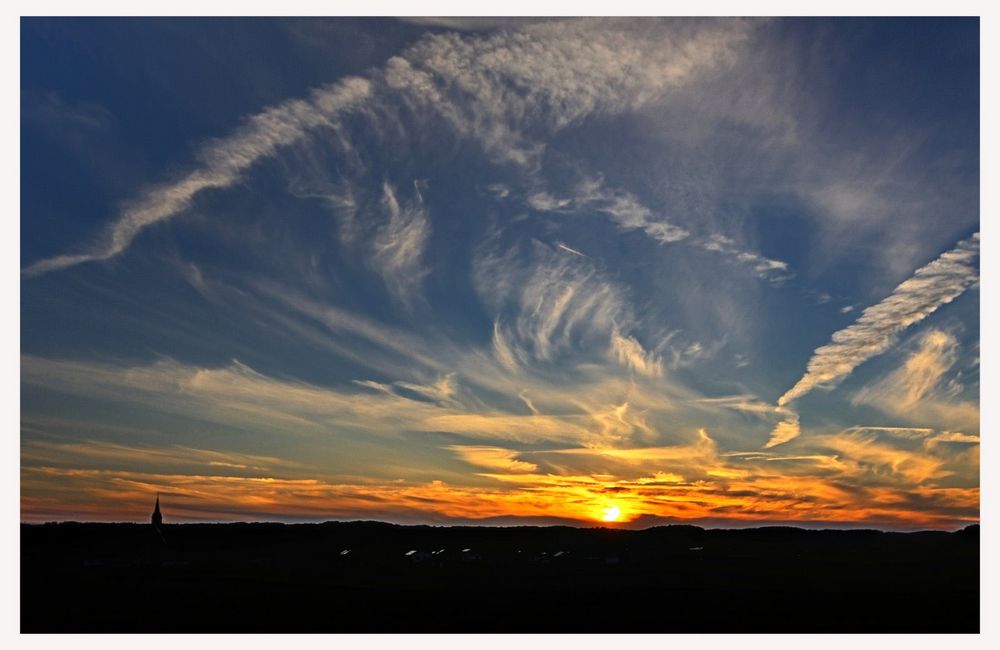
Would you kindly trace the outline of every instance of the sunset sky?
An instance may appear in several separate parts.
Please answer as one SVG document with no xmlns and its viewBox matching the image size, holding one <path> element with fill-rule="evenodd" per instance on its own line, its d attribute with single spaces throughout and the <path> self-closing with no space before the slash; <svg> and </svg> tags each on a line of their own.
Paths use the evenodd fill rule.
<svg viewBox="0 0 1000 650">
<path fill-rule="evenodd" d="M 675 522 L 722 526 L 770 524 L 952 529 L 979 519 L 979 20 L 972 19 L 623 20 L 393 19 L 21 19 L 21 520 L 147 520 L 158 491 L 166 521 L 377 519 L 405 523 L 562 523 L 638 527 Z"/>
</svg>

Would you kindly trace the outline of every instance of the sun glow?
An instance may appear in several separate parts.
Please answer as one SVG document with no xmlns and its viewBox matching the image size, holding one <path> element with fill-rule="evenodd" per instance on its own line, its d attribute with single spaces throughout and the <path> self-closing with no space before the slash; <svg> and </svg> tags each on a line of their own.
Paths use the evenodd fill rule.
<svg viewBox="0 0 1000 650">
<path fill-rule="evenodd" d="M 613 522 L 618 520 L 621 514 L 621 510 L 616 504 L 611 504 L 604 509 L 601 519 L 606 522 Z"/>
</svg>

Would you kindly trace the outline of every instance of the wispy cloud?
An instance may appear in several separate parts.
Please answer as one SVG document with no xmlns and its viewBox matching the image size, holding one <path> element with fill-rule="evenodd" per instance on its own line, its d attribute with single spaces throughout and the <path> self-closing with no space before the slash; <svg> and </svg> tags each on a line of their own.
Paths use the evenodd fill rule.
<svg viewBox="0 0 1000 650">
<path fill-rule="evenodd" d="M 844 430 L 851 433 L 860 433 L 862 434 L 872 432 L 879 434 L 886 434 L 898 438 L 910 440 L 920 440 L 932 434 L 934 430 L 930 428 L 922 427 L 902 427 L 880 426 L 854 426 Z"/>
<path fill-rule="evenodd" d="M 478 288 L 486 303 L 496 305 L 511 312 L 511 329 L 509 334 L 499 322 L 494 326 L 494 349 L 508 366 L 516 358 L 553 359 L 557 352 L 567 348 L 580 336 L 609 337 L 617 323 L 631 323 L 632 319 L 623 289 L 603 277 L 586 257 L 557 254 L 548 246 L 534 241 L 530 248 L 527 260 L 507 255 L 489 254 L 477 261 L 477 276 L 483 278 Z"/>
<path fill-rule="evenodd" d="M 737 395 L 697 399 L 696 403 L 716 407 L 721 407 L 764 417 L 784 414 L 788 413 L 787 409 L 759 400 L 754 395 L 743 394 Z"/>
<path fill-rule="evenodd" d="M 578 182 L 572 192 L 564 196 L 558 196 L 544 190 L 535 191 L 525 196 L 525 203 L 535 211 L 570 214 L 600 213 L 605 215 L 615 222 L 622 231 L 641 231 L 658 244 L 666 244 L 683 241 L 700 249 L 723 255 L 731 262 L 747 268 L 757 277 L 779 285 L 791 279 L 794 275 L 786 262 L 770 258 L 742 247 L 733 238 L 717 233 L 704 237 L 693 238 L 689 230 L 654 212 L 630 192 L 607 187 L 602 176 Z"/>
<path fill-rule="evenodd" d="M 545 147 L 524 136 L 530 126 L 555 132 L 595 114 L 614 114 L 644 106 L 671 88 L 684 85 L 699 73 L 729 63 L 753 26 L 749 21 L 712 21 L 659 25 L 655 34 L 635 28 L 636 22 L 581 20 L 528 25 L 521 31 L 504 31 L 490 35 L 461 35 L 454 33 L 428 35 L 401 56 L 395 56 L 368 78 L 350 77 L 313 91 L 309 99 L 292 99 L 252 116 L 233 134 L 203 146 L 200 165 L 179 180 L 163 184 L 143 194 L 117 216 L 96 243 L 80 252 L 43 259 L 23 269 L 26 276 L 34 276 L 88 262 L 110 259 L 124 251 L 142 230 L 171 218 L 190 207 L 197 194 L 206 189 L 230 187 L 257 161 L 301 140 L 318 128 L 338 129 L 345 113 L 363 110 L 375 122 L 406 104 L 417 114 L 443 119 L 458 136 L 476 139 L 490 155 L 522 165 L 531 164 Z"/>
<path fill-rule="evenodd" d="M 776 421 L 769 438 L 763 448 L 770 448 L 788 442 L 799 436 L 801 432 L 799 415 L 789 408 L 764 402 L 751 395 L 735 395 L 721 397 L 697 399 L 695 403 L 713 408 L 725 408 L 752 415 L 767 421 Z"/>
<path fill-rule="evenodd" d="M 114 118 L 108 109 L 98 103 L 90 101 L 66 101 L 58 92 L 49 92 L 42 95 L 22 90 L 22 119 L 28 122 L 40 123 L 48 128 L 78 131 L 100 131 L 108 128 Z"/>
<path fill-rule="evenodd" d="M 662 361 L 658 356 L 645 350 L 641 344 L 634 338 L 630 336 L 623 336 L 616 329 L 611 335 L 611 351 L 618 362 L 640 374 L 659 378 L 663 373 Z"/>
<path fill-rule="evenodd" d="M 514 369 L 528 360 L 552 362 L 561 354 L 584 342 L 600 345 L 603 338 L 610 357 L 641 376 L 663 377 L 663 361 L 655 351 L 648 351 L 630 331 L 635 322 L 625 289 L 605 277 L 585 255 L 558 255 L 548 246 L 535 242 L 531 247 L 528 260 L 491 253 L 483 256 L 477 276 L 487 279 L 479 287 L 486 302 L 505 310 L 509 317 L 496 319 L 493 328 L 492 347 L 495 358 L 508 369 Z M 564 246 L 557 244 L 556 249 L 563 250 Z"/>
<path fill-rule="evenodd" d="M 764 446 L 764 448 L 770 448 L 787 442 L 799 436 L 801 432 L 799 418 L 797 414 L 791 414 L 790 416 L 778 423 L 772 432 L 769 440 Z"/>
<path fill-rule="evenodd" d="M 141 231 L 152 225 L 173 217 L 190 206 L 196 194 L 206 189 L 228 187 L 237 181 L 244 172 L 260 159 L 274 154 L 278 149 L 304 138 L 310 130 L 329 124 L 345 111 L 355 107 L 369 96 L 372 86 L 366 79 L 350 77 L 330 86 L 315 90 L 309 100 L 297 99 L 291 100 L 253 116 L 234 134 L 205 146 L 202 151 L 203 164 L 178 181 L 155 188 L 124 209 L 95 244 L 81 253 L 62 255 L 42 260 L 27 267 L 23 273 L 32 276 L 67 268 L 81 263 L 109 259 L 124 251 Z"/>
<path fill-rule="evenodd" d="M 808 364 L 806 374 L 777 401 L 781 406 L 803 396 L 815 388 L 835 385 L 865 361 L 883 352 L 895 343 L 898 334 L 908 327 L 922 320 L 945 304 L 949 303 L 979 281 L 976 263 L 979 252 L 979 232 L 921 268 L 913 276 L 902 283 L 883 301 L 866 309 L 852 325 L 835 333 L 830 344 L 817 348 Z"/>
<path fill-rule="evenodd" d="M 780 284 L 790 279 L 793 275 L 787 263 L 783 261 L 766 257 L 758 253 L 741 248 L 735 240 L 727 236 L 716 233 L 694 243 L 705 250 L 724 255 L 731 261 L 746 266 L 758 277 L 769 281 L 775 284 Z"/>
<path fill-rule="evenodd" d="M 69 461 L 77 464 L 91 462 L 100 467 L 120 465 L 143 465 L 156 468 L 173 468 L 182 467 L 191 471 L 204 471 L 208 468 L 213 468 L 217 471 L 221 468 L 252 476 L 269 473 L 307 470 L 303 464 L 276 457 L 242 453 L 229 449 L 224 451 L 194 448 L 178 445 L 162 447 L 128 445 L 98 440 L 31 440 L 26 443 L 22 453 L 22 460 L 32 464 L 59 466 Z"/>
<path fill-rule="evenodd" d="M 423 254 L 432 228 L 418 190 L 414 202 L 401 206 L 390 183 L 384 183 L 382 204 L 389 218 L 379 229 L 374 239 L 372 262 L 383 278 L 391 294 L 404 304 L 411 304 L 419 295 L 419 286 L 428 271 L 423 264 Z"/>
<path fill-rule="evenodd" d="M 393 57 L 386 65 L 385 79 L 415 110 L 431 110 L 446 121 L 456 133 L 477 140 L 487 153 L 500 160 L 523 166 L 535 166 L 544 147 L 526 135 L 529 130 L 541 128 L 554 133 L 594 115 L 616 114 L 640 108 L 667 93 L 732 62 L 756 24 L 749 21 L 709 21 L 651 25 L 646 29 L 636 29 L 637 23 L 626 20 L 579 20 L 547 22 L 528 26 L 519 31 L 501 32 L 485 37 L 443 34 L 425 38 L 401 57 Z"/>
<path fill-rule="evenodd" d="M 974 196 L 962 182 L 912 173 L 924 154 L 901 166 L 872 126 L 842 138 L 819 123 L 846 124 L 809 95 L 833 82 L 799 53 L 814 46 L 793 29 L 752 20 L 551 20 L 492 29 L 488 18 L 482 33 L 430 31 L 390 60 L 365 61 L 367 72 L 265 110 L 224 138 L 201 144 L 201 155 L 161 185 L 139 190 L 91 246 L 27 266 L 25 277 L 132 252 L 115 273 L 70 273 L 30 283 L 23 314 L 28 339 L 20 369 L 27 414 L 22 423 L 22 510 L 26 519 L 74 511 L 91 517 L 122 504 L 145 517 L 149 491 L 169 487 L 186 517 L 380 517 L 442 522 L 499 515 L 593 519 L 613 498 L 627 518 L 849 521 L 891 525 L 948 527 L 978 518 L 978 408 L 957 327 L 916 338 L 902 365 L 859 390 L 836 410 L 807 413 L 795 400 L 817 387 L 834 386 L 865 360 L 890 348 L 897 335 L 977 282 L 978 235 L 926 266 L 813 354 L 802 379 L 775 404 L 758 398 L 787 363 L 789 329 L 813 328 L 820 314 L 853 321 L 853 306 L 877 284 L 879 296 L 972 228 Z M 63 121 L 102 130 L 87 112 Z M 76 343 L 52 333 L 71 320 Z M 183 233 L 166 232 L 167 221 L 183 215 Z M 56 403 L 63 422 L 37 417 Z"/>
<path fill-rule="evenodd" d="M 624 231 L 640 230 L 657 243 L 664 244 L 680 241 L 689 237 L 690 233 L 684 228 L 672 222 L 662 215 L 657 215 L 634 195 L 624 190 L 608 188 L 602 177 L 585 179 L 576 185 L 571 194 L 567 196 L 555 196 L 544 190 L 535 191 L 525 196 L 525 203 L 534 210 L 542 212 L 571 213 L 593 212 L 606 215 Z"/>
<path fill-rule="evenodd" d="M 949 432 L 947 431 L 927 438 L 925 443 L 927 447 L 932 448 L 941 443 L 955 443 L 973 445 L 979 445 L 981 436 L 959 432 Z"/>
<path fill-rule="evenodd" d="M 900 366 L 882 378 L 859 390 L 852 398 L 852 404 L 869 404 L 909 422 L 975 430 L 979 429 L 979 412 L 978 403 L 959 399 L 963 386 L 954 380 L 946 380 L 946 376 L 956 364 L 959 354 L 959 342 L 952 333 L 937 329 L 931 329 L 919 336 L 916 349 L 911 352 Z"/>
<path fill-rule="evenodd" d="M 538 465 L 518 459 L 518 452 L 501 447 L 468 445 L 452 445 L 447 448 L 456 453 L 461 459 L 470 464 L 479 467 L 507 472 L 532 472 L 538 470 Z"/>
<path fill-rule="evenodd" d="M 519 364 L 518 357 L 519 352 L 515 349 L 509 341 L 509 334 L 507 334 L 499 319 L 494 322 L 492 342 L 493 352 L 496 359 L 506 368 L 510 370 L 516 369 Z"/>
<path fill-rule="evenodd" d="M 481 469 L 475 485 L 416 480 L 429 472 L 392 468 L 365 477 L 332 477 L 312 465 L 271 456 L 230 453 L 178 445 L 163 448 L 96 441 L 29 440 L 24 448 L 22 473 L 24 517 L 33 520 L 64 516 L 68 509 L 91 518 L 128 516 L 131 498 L 145 507 L 145 494 L 170 489 L 178 515 L 195 519 L 223 512 L 285 517 L 400 516 L 406 512 L 426 519 L 545 514 L 592 521 L 612 497 L 629 519 L 645 514 L 695 520 L 705 517 L 799 519 L 946 526 L 976 518 L 978 489 L 940 485 L 975 466 L 964 450 L 977 448 L 978 437 L 954 432 L 887 432 L 878 427 L 859 428 L 797 442 L 793 452 L 787 454 L 726 452 L 704 428 L 684 433 L 676 444 L 665 444 L 645 418 L 656 397 L 635 392 L 638 409 L 626 403 L 600 407 L 600 397 L 612 394 L 606 383 L 589 391 L 563 391 L 560 411 L 585 400 L 591 410 L 547 417 L 532 407 L 530 416 L 480 408 L 457 399 L 457 382 L 445 376 L 430 385 L 400 385 L 434 401 L 404 398 L 392 385 L 364 380 L 353 391 L 275 379 L 238 364 L 218 369 L 193 368 L 170 362 L 141 367 L 120 367 L 24 357 L 22 364 L 28 385 L 39 385 L 78 396 L 120 400 L 210 423 L 240 424 L 242 437 L 257 429 L 301 439 L 304 434 L 360 431 L 369 436 L 400 438 L 406 431 L 458 435 L 484 441 L 443 446 L 461 460 Z M 551 402 L 553 388 L 543 385 L 529 389 Z M 460 477 L 439 467 L 430 469 L 430 475 Z M 535 451 L 521 451 L 524 444 L 535 445 Z"/>
<path fill-rule="evenodd" d="M 860 390 L 851 401 L 855 403 L 876 403 L 897 413 L 906 413 L 916 407 L 934 391 L 939 387 L 944 376 L 952 367 L 957 359 L 958 351 L 958 341 L 952 334 L 938 329 L 930 329 L 920 337 L 917 349 L 911 353 L 900 367 L 877 382 Z"/>
<path fill-rule="evenodd" d="M 942 479 L 951 473 L 945 468 L 946 460 L 920 451 L 909 450 L 896 445 L 887 443 L 871 433 L 851 432 L 829 437 L 822 442 L 824 446 L 858 462 L 887 472 L 896 480 L 900 480 L 912 485 L 918 485 L 933 479 Z"/>
</svg>

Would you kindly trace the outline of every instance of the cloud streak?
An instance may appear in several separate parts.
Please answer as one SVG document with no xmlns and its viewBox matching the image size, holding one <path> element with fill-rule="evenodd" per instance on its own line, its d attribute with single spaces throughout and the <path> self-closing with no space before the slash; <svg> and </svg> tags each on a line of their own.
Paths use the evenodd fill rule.
<svg viewBox="0 0 1000 650">
<path fill-rule="evenodd" d="M 749 268 L 756 277 L 760 278 L 779 285 L 790 279 L 793 275 L 786 262 L 776 259 L 769 258 L 758 253 L 741 248 L 732 238 L 717 233 L 695 243 L 704 250 L 724 255 L 732 261 Z"/>
<path fill-rule="evenodd" d="M 819 387 L 834 386 L 863 362 L 885 351 L 894 344 L 900 332 L 922 320 L 942 306 L 952 301 L 977 282 L 979 277 L 976 263 L 979 253 L 980 237 L 977 233 L 915 272 L 913 276 L 902 283 L 884 300 L 866 309 L 853 324 L 833 334 L 831 343 L 817 349 L 808 363 L 805 375 L 777 401 L 779 405 L 785 405 Z"/>
<path fill-rule="evenodd" d="M 301 140 L 313 129 L 330 124 L 341 114 L 365 100 L 371 94 L 371 83 L 365 79 L 350 77 L 335 84 L 315 90 L 308 100 L 299 99 L 291 100 L 249 118 L 244 126 L 231 135 L 208 145 L 202 150 L 203 165 L 176 182 L 157 187 L 125 209 L 93 246 L 81 253 L 62 255 L 42 260 L 27 267 L 24 271 L 25 276 L 35 276 L 88 262 L 106 260 L 122 253 L 142 230 L 175 216 L 190 206 L 195 196 L 203 190 L 229 187 L 259 159 L 273 155 L 278 149 Z"/>
<path fill-rule="evenodd" d="M 184 212 L 202 190 L 226 188 L 236 183 L 250 167 L 322 127 L 338 129 L 342 117 L 352 111 L 363 111 L 380 131 L 388 115 L 396 115 L 401 104 L 409 107 L 415 114 L 443 119 L 458 136 L 476 139 L 487 153 L 499 160 L 522 165 L 532 164 L 544 148 L 523 134 L 535 127 L 554 133 L 595 114 L 615 114 L 645 106 L 666 92 L 730 62 L 753 26 L 748 21 L 712 21 L 658 24 L 655 30 L 637 30 L 635 22 L 578 20 L 528 25 L 523 31 L 504 31 L 489 36 L 450 34 L 428 35 L 401 56 L 394 56 L 368 78 L 350 77 L 313 91 L 308 99 L 292 99 L 254 115 L 232 134 L 202 148 L 202 164 L 178 180 L 153 188 L 123 210 L 97 242 L 82 252 L 60 255 L 35 262 L 22 271 L 26 277 L 36 276 L 85 263 L 110 259 L 126 250 L 141 231 Z"/>
<path fill-rule="evenodd" d="M 627 191 L 607 188 L 602 177 L 594 179 L 586 179 L 576 186 L 572 195 L 565 197 L 557 197 L 546 191 L 536 191 L 525 197 L 525 203 L 535 211 L 571 214 L 592 211 L 606 215 L 623 231 L 640 230 L 653 240 L 660 244 L 667 244 L 687 239 L 690 234 L 687 230 L 656 214 L 636 197 Z"/>
<path fill-rule="evenodd" d="M 771 448 L 789 441 L 799 436 L 801 432 L 799 418 L 797 414 L 791 414 L 786 419 L 779 422 L 772 432 L 769 441 L 763 446 L 766 448 Z"/>
<path fill-rule="evenodd" d="M 412 304 L 419 292 L 419 286 L 428 271 L 423 265 L 423 254 L 432 228 L 418 191 L 415 202 L 401 206 L 391 185 L 384 183 L 382 205 L 388 216 L 386 223 L 379 229 L 373 242 L 373 263 L 383 278 L 391 294 L 404 304 Z"/>
</svg>

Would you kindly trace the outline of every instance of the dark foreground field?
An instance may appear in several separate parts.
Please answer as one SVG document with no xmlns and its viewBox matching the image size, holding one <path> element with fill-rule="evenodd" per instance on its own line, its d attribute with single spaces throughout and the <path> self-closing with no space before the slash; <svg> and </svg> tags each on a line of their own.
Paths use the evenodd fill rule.
<svg viewBox="0 0 1000 650">
<path fill-rule="evenodd" d="M 21 632 L 977 632 L 979 628 L 979 527 L 955 533 L 896 533 L 768 528 L 745 530 L 706 530 L 682 525 L 635 531 L 563 528 L 408 527 L 359 522 L 305 525 L 251 524 L 163 526 L 163 538 L 149 525 L 73 524 L 21 525 Z"/>
</svg>

